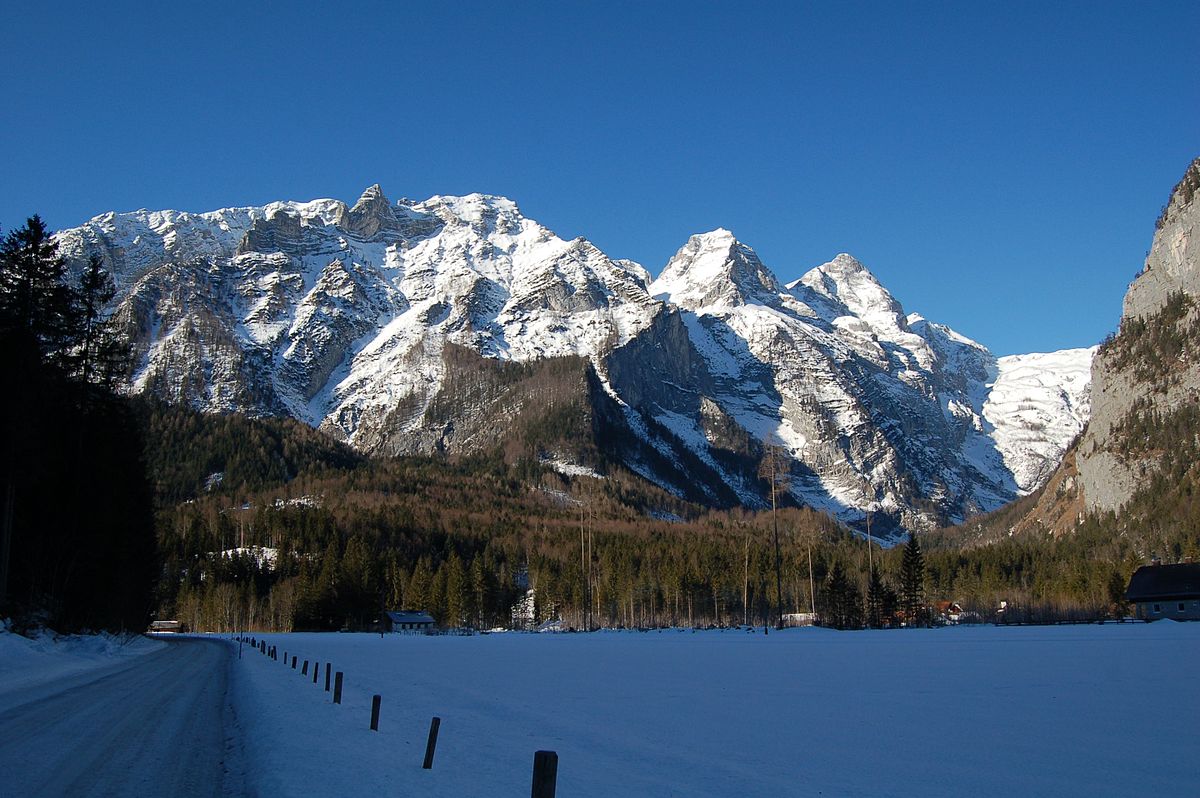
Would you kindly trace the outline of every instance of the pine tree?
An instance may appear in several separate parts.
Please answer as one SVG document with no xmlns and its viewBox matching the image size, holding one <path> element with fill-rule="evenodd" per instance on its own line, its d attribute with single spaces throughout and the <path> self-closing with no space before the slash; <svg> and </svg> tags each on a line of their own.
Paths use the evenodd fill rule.
<svg viewBox="0 0 1200 798">
<path fill-rule="evenodd" d="M 865 614 L 865 623 L 870 628 L 881 628 L 884 624 L 883 603 L 885 589 L 879 569 L 874 569 L 870 575 L 866 597 Z"/>
<path fill-rule="evenodd" d="M 471 584 L 473 603 L 475 611 L 475 618 L 474 622 L 478 628 L 485 628 L 485 614 L 488 608 L 491 591 L 491 576 L 484 563 L 484 555 L 474 557 L 471 568 Z"/>
<path fill-rule="evenodd" d="M 45 361 L 61 366 L 70 348 L 75 330 L 73 308 L 75 297 L 66 280 L 67 274 L 65 262 L 59 254 L 57 246 L 40 217 L 35 215 L 28 219 L 24 227 L 11 231 L 0 244 L 0 329 L 32 338 Z"/>
<path fill-rule="evenodd" d="M 849 629 L 858 628 L 861 624 L 861 598 L 858 588 L 851 584 L 840 561 L 836 561 L 830 571 L 824 593 L 824 608 L 821 619 L 823 624 L 838 629 Z"/>
<path fill-rule="evenodd" d="M 358 628 L 365 628 L 370 618 L 374 616 L 379 609 L 379 583 L 375 559 L 366 541 L 359 535 L 355 535 L 348 541 L 341 559 L 340 568 L 341 604 L 344 612 L 353 616 Z"/>
<path fill-rule="evenodd" d="M 129 345 L 121 336 L 111 318 L 105 317 L 105 310 L 117 292 L 111 275 L 104 267 L 102 258 L 93 254 L 81 276 L 79 288 L 75 294 L 74 333 L 75 349 L 72 355 L 72 372 L 85 384 L 98 386 L 110 392 L 129 370 L 131 354 Z"/>
<path fill-rule="evenodd" d="M 470 587 L 462 561 L 456 552 L 452 552 L 446 562 L 444 568 L 446 575 L 446 625 L 452 627 L 459 627 L 468 621 L 470 606 Z"/>
<path fill-rule="evenodd" d="M 923 555 L 916 537 L 910 533 L 909 540 L 904 550 L 901 568 L 901 598 L 907 624 L 911 626 L 922 626 L 926 623 L 924 582 L 925 576 L 925 568 Z"/>
<path fill-rule="evenodd" d="M 427 558 L 422 557 L 414 567 L 405 592 L 406 609 L 417 611 L 431 611 L 430 590 L 432 579 L 430 564 Z"/>
</svg>

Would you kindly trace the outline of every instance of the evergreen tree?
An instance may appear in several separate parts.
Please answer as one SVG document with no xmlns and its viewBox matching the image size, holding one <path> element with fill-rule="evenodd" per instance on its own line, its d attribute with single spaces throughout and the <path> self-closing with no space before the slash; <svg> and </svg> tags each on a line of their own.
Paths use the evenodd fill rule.
<svg viewBox="0 0 1200 798">
<path fill-rule="evenodd" d="M 864 618 L 866 625 L 872 628 L 884 628 L 892 625 L 898 606 L 898 598 L 896 592 L 887 581 L 883 579 L 881 572 L 877 567 L 869 578 L 864 610 Z"/>
<path fill-rule="evenodd" d="M 461 626 L 468 622 L 470 607 L 470 587 L 462 561 L 456 552 L 452 552 L 446 562 L 444 568 L 446 572 L 446 616 L 445 625 L 453 627 Z"/>
<path fill-rule="evenodd" d="M 67 274 L 65 262 L 58 252 L 57 246 L 40 217 L 35 215 L 28 219 L 24 227 L 11 231 L 0 244 L 0 330 L 31 338 L 46 361 L 61 366 L 72 343 L 75 329 L 74 295 L 66 280 Z"/>
<path fill-rule="evenodd" d="M 901 567 L 901 598 L 907 624 L 911 626 L 923 626 L 927 623 L 925 608 L 925 566 L 922 551 L 915 535 L 910 533 L 909 540 L 904 550 Z"/>
<path fill-rule="evenodd" d="M 352 617 L 356 628 L 362 629 L 367 627 L 372 618 L 377 615 L 379 608 L 379 583 L 375 559 L 370 548 L 361 535 L 355 535 L 348 541 L 340 563 L 341 608 L 343 613 Z"/>
<path fill-rule="evenodd" d="M 850 582 L 840 561 L 836 561 L 829 574 L 824 593 L 825 605 L 821 620 L 823 624 L 840 630 L 858 628 L 861 624 L 860 610 L 861 600 L 859 590 Z"/>
<path fill-rule="evenodd" d="M 432 610 L 430 590 L 432 579 L 430 564 L 428 558 L 422 557 L 418 561 L 409 580 L 405 593 L 406 609 L 417 611 L 428 611 Z"/>
<path fill-rule="evenodd" d="M 865 623 L 870 628 L 880 628 L 884 625 L 883 602 L 885 589 L 879 569 L 871 570 L 866 598 L 865 611 Z"/>
<path fill-rule="evenodd" d="M 115 295 L 115 287 L 111 275 L 104 267 L 102 258 L 92 255 L 81 276 L 79 288 L 75 296 L 77 306 L 74 316 L 74 333 L 75 349 L 72 355 L 72 371 L 85 384 L 98 386 L 111 392 L 121 379 L 128 372 L 130 364 L 130 347 L 119 333 L 111 319 L 105 317 L 105 310 Z"/>
</svg>

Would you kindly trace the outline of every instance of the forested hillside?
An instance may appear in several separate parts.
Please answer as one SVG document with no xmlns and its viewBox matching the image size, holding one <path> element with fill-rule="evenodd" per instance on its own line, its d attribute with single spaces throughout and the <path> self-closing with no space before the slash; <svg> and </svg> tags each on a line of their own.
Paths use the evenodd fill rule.
<svg viewBox="0 0 1200 798">
<path fill-rule="evenodd" d="M 201 472 L 222 467 L 220 456 L 189 466 L 187 452 L 238 451 L 233 440 L 260 441 L 262 448 L 236 455 L 250 462 L 274 462 L 311 432 L 265 420 L 235 419 L 161 408 L 149 413 L 157 428 L 188 429 L 159 453 L 195 474 L 183 501 L 163 500 L 158 513 L 158 533 L 164 564 L 158 611 L 202 629 L 309 629 L 368 628 L 383 607 L 426 609 L 443 625 L 485 628 L 514 625 L 513 608 L 535 587 L 532 623 L 560 617 L 571 627 L 774 623 L 777 617 L 772 513 L 710 510 L 667 494 L 634 475 L 615 468 L 602 478 L 564 475 L 530 457 L 509 462 L 499 447 L 492 456 L 352 460 L 339 446 L 308 447 L 306 456 L 287 461 L 290 477 L 271 484 L 230 478 L 214 483 Z M 1104 530 L 1087 527 L 1071 538 L 1022 537 L 986 547 L 946 535 L 923 536 L 923 571 L 909 579 L 915 602 L 956 601 L 989 621 L 1001 600 L 1014 612 L 1094 617 L 1124 612 L 1120 594 L 1138 559 L 1122 538 L 1103 546 Z M 904 547 L 868 552 L 867 542 L 821 513 L 792 507 L 780 510 L 780 588 L 785 613 L 817 610 L 824 623 L 844 627 L 898 624 L 904 617 Z"/>
</svg>

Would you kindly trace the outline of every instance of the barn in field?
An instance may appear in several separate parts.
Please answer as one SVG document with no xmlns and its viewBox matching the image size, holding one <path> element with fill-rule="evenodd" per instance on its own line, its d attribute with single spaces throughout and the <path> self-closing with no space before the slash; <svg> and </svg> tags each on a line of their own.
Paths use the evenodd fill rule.
<svg viewBox="0 0 1200 798">
<path fill-rule="evenodd" d="M 435 625 L 434 619 L 428 613 L 421 611 L 401 610 L 399 611 L 386 611 L 381 620 L 382 629 L 387 632 L 419 632 L 432 630 Z"/>
<path fill-rule="evenodd" d="M 1175 620 L 1200 620 L 1200 563 L 1182 563 L 1173 565 L 1154 564 L 1140 567 L 1132 576 L 1126 592 L 1126 600 L 1136 605 L 1136 617 L 1147 621 L 1168 618 Z"/>
</svg>

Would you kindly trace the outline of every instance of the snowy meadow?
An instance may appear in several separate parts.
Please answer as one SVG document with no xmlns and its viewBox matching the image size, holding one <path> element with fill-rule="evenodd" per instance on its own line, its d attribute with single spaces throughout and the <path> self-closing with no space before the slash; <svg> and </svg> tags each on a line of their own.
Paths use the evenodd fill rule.
<svg viewBox="0 0 1200 798">
<path fill-rule="evenodd" d="M 1188 673 L 1200 654 L 1200 624 L 1156 624 L 1006 628 L 985 627 L 840 633 L 816 628 L 770 633 L 727 630 L 449 636 L 342 634 L 282 634 L 259 636 L 279 649 L 277 662 L 246 646 L 235 668 L 235 706 L 245 735 L 251 780 L 262 795 L 528 796 L 535 750 L 558 752 L 558 796 L 836 796 L 1193 795 L 1200 686 Z M 421 769 L 431 717 L 442 718 L 433 769 Z M 324 689 L 326 661 L 345 674 L 341 706 Z M 289 665 L 292 656 L 322 663 L 317 685 Z M 372 694 L 383 696 L 379 732 L 369 731 Z"/>
</svg>

